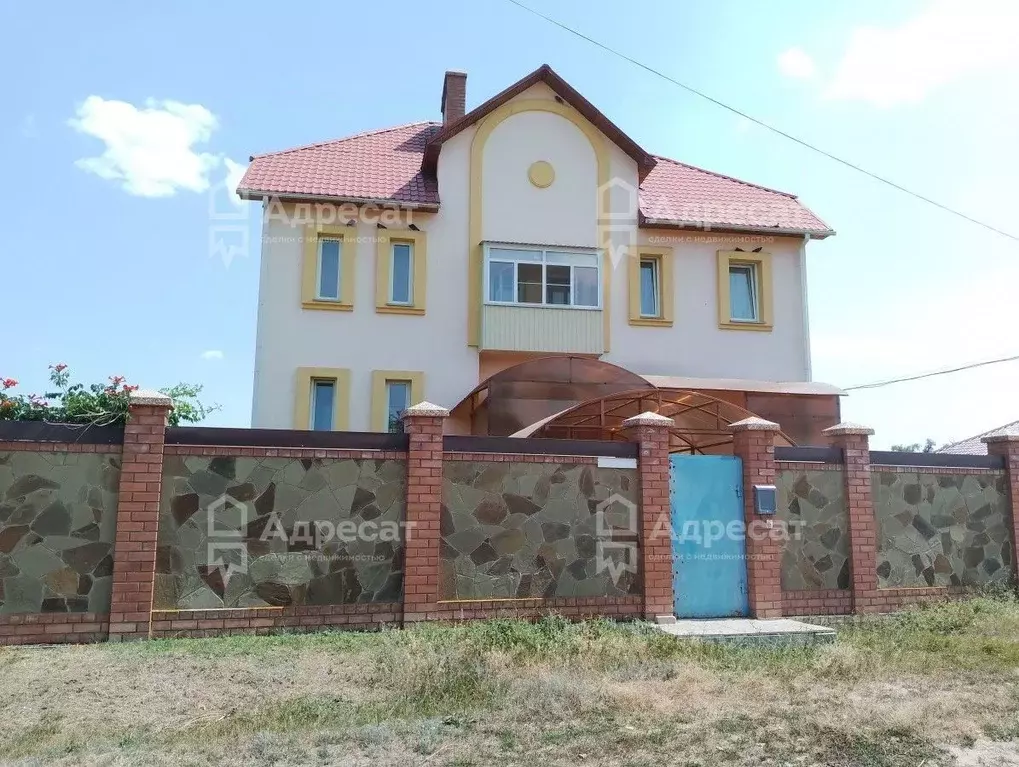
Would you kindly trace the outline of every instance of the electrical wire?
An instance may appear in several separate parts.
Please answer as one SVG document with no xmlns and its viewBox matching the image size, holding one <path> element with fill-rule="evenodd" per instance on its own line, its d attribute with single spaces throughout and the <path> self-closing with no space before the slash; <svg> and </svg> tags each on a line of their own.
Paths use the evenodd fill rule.
<svg viewBox="0 0 1019 767">
<path fill-rule="evenodd" d="M 866 176 L 955 216 L 1014 241 L 1019 241 L 1019 237 L 901 185 L 891 180 L 835 155 L 746 113 L 672 77 L 572 28 L 565 24 L 534 9 L 517 0 L 505 0 L 513 5 L 583 40 L 654 75 L 786 139 Z"/>
<path fill-rule="evenodd" d="M 982 367 L 991 365 L 1019 360 L 1019 355 L 1012 356 L 982 361 L 926 373 L 913 375 L 865 384 L 843 387 L 843 390 L 848 391 L 879 388 L 898 383 L 919 380 Z"/>
</svg>

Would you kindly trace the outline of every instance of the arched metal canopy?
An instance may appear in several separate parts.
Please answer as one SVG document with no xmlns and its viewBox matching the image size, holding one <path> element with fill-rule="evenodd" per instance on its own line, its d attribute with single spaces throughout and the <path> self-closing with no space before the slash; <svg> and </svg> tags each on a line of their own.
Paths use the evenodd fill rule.
<svg viewBox="0 0 1019 767">
<path fill-rule="evenodd" d="M 674 419 L 675 424 L 670 430 L 670 452 L 701 454 L 731 454 L 733 435 L 727 428 L 730 424 L 756 415 L 744 408 L 697 391 L 669 389 L 642 389 L 611 394 L 586 401 L 537 422 L 513 435 L 568 439 L 623 440 L 622 425 L 626 419 L 648 411 Z M 775 438 L 775 444 L 790 446 L 796 444 L 780 431 Z"/>
<path fill-rule="evenodd" d="M 470 424 L 472 433 L 481 433 L 496 436 L 507 436 L 582 403 L 619 392 L 641 389 L 654 390 L 654 386 L 641 377 L 623 368 L 594 358 L 559 355 L 529 360 L 507 368 L 489 377 L 453 408 L 452 415 Z"/>
</svg>

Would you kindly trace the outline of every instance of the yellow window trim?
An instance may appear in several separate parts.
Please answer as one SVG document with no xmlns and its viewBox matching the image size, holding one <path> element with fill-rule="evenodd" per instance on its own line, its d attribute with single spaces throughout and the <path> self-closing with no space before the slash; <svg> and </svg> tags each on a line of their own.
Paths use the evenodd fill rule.
<svg viewBox="0 0 1019 767">
<path fill-rule="evenodd" d="M 376 257 L 376 313 L 412 315 L 425 315 L 427 260 L 425 231 L 404 230 L 379 230 Z M 412 304 L 389 304 L 389 289 L 391 270 L 391 246 L 395 243 L 407 243 L 413 246 L 413 289 Z"/>
<path fill-rule="evenodd" d="M 302 264 L 301 300 L 303 309 L 311 309 L 341 311 L 352 311 L 354 294 L 354 273 L 357 244 L 356 226 L 326 225 L 306 224 L 304 230 L 304 242 Z M 320 239 L 337 239 L 341 241 L 341 277 L 340 296 L 338 301 L 316 299 L 316 287 L 318 252 L 318 244 Z"/>
<path fill-rule="evenodd" d="M 673 249 L 669 247 L 645 246 L 630 246 L 628 250 L 628 286 L 629 324 L 634 326 L 671 327 L 674 322 L 674 282 Z M 640 298 L 640 261 L 652 259 L 657 262 L 659 278 L 659 306 L 660 312 L 658 317 L 646 317 L 641 315 Z"/>
<path fill-rule="evenodd" d="M 296 381 L 294 419 L 294 428 L 298 430 L 309 430 L 310 420 L 311 389 L 313 380 L 332 380 L 335 384 L 335 393 L 333 430 L 344 431 L 349 429 L 350 369 L 345 369 L 314 367 L 301 367 L 296 369 Z"/>
<path fill-rule="evenodd" d="M 418 404 L 426 399 L 424 386 L 425 374 L 420 371 L 390 370 L 373 370 L 372 375 L 371 420 L 371 430 L 377 432 L 388 432 L 387 416 L 388 404 L 386 394 L 386 381 L 409 381 L 411 386 L 410 399 L 410 405 Z"/>
<path fill-rule="evenodd" d="M 717 280 L 719 325 L 720 329 L 762 331 L 771 331 L 773 327 L 773 303 L 771 263 L 771 254 L 763 252 L 719 251 L 717 255 L 718 261 L 718 275 Z M 755 267 L 757 271 L 759 312 L 760 318 L 758 322 L 744 322 L 732 321 L 731 316 L 729 271 L 730 265 L 750 265 Z"/>
</svg>

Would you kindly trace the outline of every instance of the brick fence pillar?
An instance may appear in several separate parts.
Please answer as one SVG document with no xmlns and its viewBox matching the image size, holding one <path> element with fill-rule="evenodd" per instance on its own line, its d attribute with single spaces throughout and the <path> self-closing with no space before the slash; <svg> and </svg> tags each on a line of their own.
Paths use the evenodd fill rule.
<svg viewBox="0 0 1019 767">
<path fill-rule="evenodd" d="M 749 605 L 751 617 L 764 619 L 782 617 L 781 570 L 782 541 L 780 537 L 771 533 L 773 517 L 761 517 L 755 513 L 753 485 L 775 485 L 776 477 L 774 439 L 780 428 L 778 424 L 756 417 L 752 417 L 730 424 L 729 429 L 733 434 L 733 454 L 742 460 L 743 494 Z"/>
<path fill-rule="evenodd" d="M 982 438 L 987 447 L 988 454 L 1004 456 L 1005 463 L 1005 478 L 1009 493 L 1012 523 L 1012 533 L 1013 559 L 1012 563 L 1013 577 L 1019 578 L 1019 526 L 1019 432 L 1011 432 Z"/>
<path fill-rule="evenodd" d="M 830 441 L 833 446 L 843 451 L 845 496 L 847 510 L 852 598 L 853 613 L 873 612 L 880 609 L 876 603 L 877 591 L 877 529 L 873 498 L 869 445 L 869 437 L 875 433 L 873 429 L 857 424 L 845 422 L 829 428 L 822 432 Z"/>
<path fill-rule="evenodd" d="M 172 407 L 172 399 L 157 392 L 136 391 L 130 395 L 129 414 L 125 429 L 113 556 L 113 577 L 109 637 L 111 641 L 149 638 L 161 488 L 163 453 L 167 417 Z"/>
<path fill-rule="evenodd" d="M 671 529 L 669 439 L 674 420 L 648 411 L 624 421 L 622 425 L 627 438 L 639 445 L 638 469 L 640 490 L 639 525 L 639 548 L 644 597 L 644 618 L 673 619 L 674 611 Z"/>
<path fill-rule="evenodd" d="M 407 489 L 406 513 L 403 620 L 405 625 L 428 619 L 428 613 L 437 610 L 439 579 L 440 525 L 441 517 L 443 461 L 443 422 L 449 415 L 449 410 L 427 402 L 423 402 L 406 409 L 402 415 L 404 427 L 409 436 L 409 446 L 406 481 Z"/>
</svg>

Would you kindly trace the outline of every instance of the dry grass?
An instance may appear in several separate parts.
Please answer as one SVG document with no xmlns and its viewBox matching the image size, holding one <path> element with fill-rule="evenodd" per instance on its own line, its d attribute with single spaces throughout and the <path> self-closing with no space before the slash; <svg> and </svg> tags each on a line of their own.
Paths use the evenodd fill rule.
<svg viewBox="0 0 1019 767">
<path fill-rule="evenodd" d="M 751 649 L 683 642 L 640 625 L 572 624 L 552 618 L 533 625 L 508 621 L 374 634 L 339 633 L 261 638 L 240 637 L 59 648 L 0 649 L 0 762 L 25 764 L 482 765 L 496 764 L 685 765 L 1001 765 L 1019 755 L 1019 606 L 1013 600 L 987 598 L 841 626 L 837 645 L 817 648 Z"/>
</svg>

